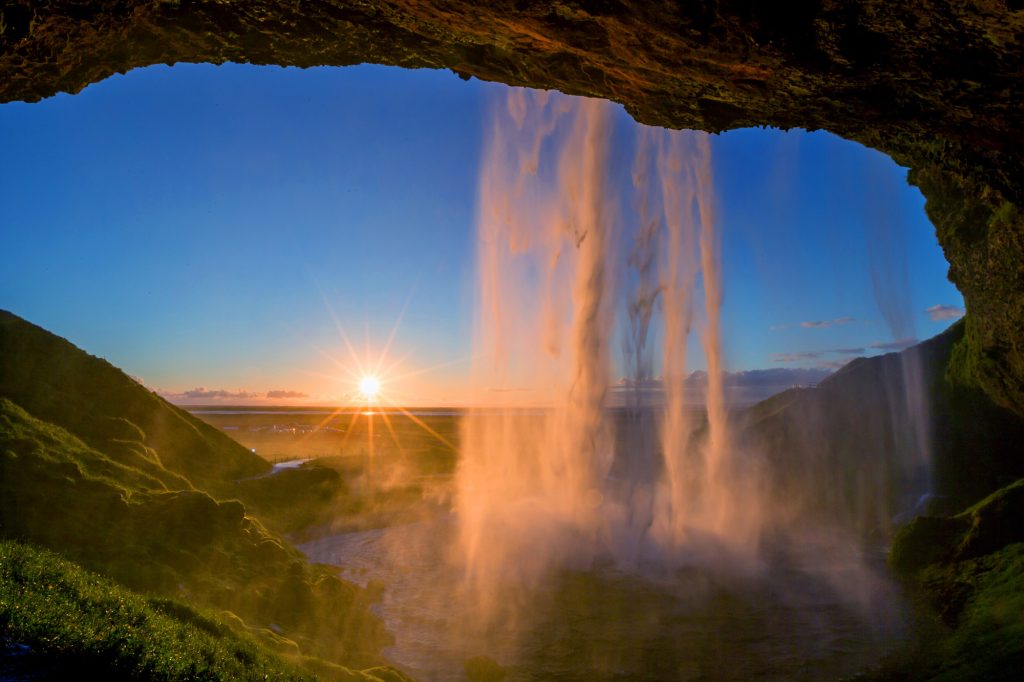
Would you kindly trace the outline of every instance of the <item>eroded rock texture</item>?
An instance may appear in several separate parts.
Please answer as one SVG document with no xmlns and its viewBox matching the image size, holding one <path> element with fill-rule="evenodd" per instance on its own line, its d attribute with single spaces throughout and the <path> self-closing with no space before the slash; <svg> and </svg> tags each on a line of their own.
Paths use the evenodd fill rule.
<svg viewBox="0 0 1024 682">
<path fill-rule="evenodd" d="M 823 128 L 882 150 L 913 169 L 911 178 L 928 197 L 928 210 L 951 265 L 950 275 L 968 301 L 967 332 L 952 367 L 955 378 L 980 386 L 999 403 L 1024 415 L 1024 138 L 1024 0 L 786 0 L 617 1 L 445 0 L 434 2 L 363 0 L 144 1 L 140 0 L 6 0 L 0 17 L 0 101 L 32 101 L 60 92 L 74 92 L 113 73 L 155 63 L 230 61 L 305 66 L 373 62 L 410 67 L 451 68 L 461 75 L 618 100 L 642 123 L 716 131 L 751 125 Z"/>
</svg>

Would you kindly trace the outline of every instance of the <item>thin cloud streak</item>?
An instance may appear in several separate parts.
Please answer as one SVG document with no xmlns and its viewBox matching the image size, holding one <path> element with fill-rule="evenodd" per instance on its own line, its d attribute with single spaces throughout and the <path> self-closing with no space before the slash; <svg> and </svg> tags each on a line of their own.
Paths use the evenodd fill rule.
<svg viewBox="0 0 1024 682">
<path fill-rule="evenodd" d="M 270 399 L 284 399 L 305 398 L 310 396 L 308 394 L 300 391 L 288 390 L 271 390 L 266 393 L 266 397 Z"/>
<path fill-rule="evenodd" d="M 232 400 L 261 400 L 266 399 L 271 400 L 309 398 L 309 394 L 301 391 L 280 389 L 275 389 L 264 392 L 241 390 L 213 389 L 205 387 L 199 387 L 179 392 L 156 389 L 157 394 L 171 401 L 184 401 L 207 400 L 215 401 Z"/>
<path fill-rule="evenodd" d="M 834 326 L 840 326 L 854 323 L 858 320 L 851 316 L 844 316 L 828 320 L 813 320 L 800 322 L 798 326 L 802 328 L 815 329 L 828 328 Z M 795 325 L 774 325 L 769 328 L 775 330 L 786 329 Z"/>
<path fill-rule="evenodd" d="M 205 387 L 198 387 L 182 392 L 180 395 L 185 398 L 192 399 L 246 399 L 262 397 L 262 395 L 258 393 L 246 391 L 231 391 L 223 389 L 209 389 Z"/>
<path fill-rule="evenodd" d="M 809 360 L 820 358 L 825 351 L 803 351 L 805 352 L 781 353 L 776 353 L 771 356 L 773 362 L 784 363 L 790 363 L 803 362 Z"/>
<path fill-rule="evenodd" d="M 852 347 L 848 348 L 837 348 L 808 351 L 776 353 L 771 356 L 772 362 L 783 363 L 788 363 L 803 362 L 809 360 L 817 359 L 825 355 L 860 355 L 864 353 L 866 349 L 862 347 Z M 840 367 L 847 362 L 838 360 L 822 363 L 817 366 L 831 369 L 834 366 L 829 362 L 840 362 Z"/>
<path fill-rule="evenodd" d="M 965 314 L 965 309 L 961 307 L 943 304 L 939 304 L 928 307 L 925 311 L 932 321 L 940 321 L 957 319 L 961 317 Z"/>
</svg>

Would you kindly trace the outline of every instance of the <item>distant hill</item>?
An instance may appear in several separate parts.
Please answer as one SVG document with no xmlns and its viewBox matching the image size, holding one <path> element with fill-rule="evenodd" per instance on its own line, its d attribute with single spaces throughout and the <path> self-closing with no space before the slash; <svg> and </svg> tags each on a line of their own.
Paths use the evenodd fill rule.
<svg viewBox="0 0 1024 682">
<path fill-rule="evenodd" d="M 814 386 L 830 375 L 832 370 L 814 368 L 771 368 L 726 373 L 724 379 L 726 402 L 734 408 L 746 407 L 796 386 Z M 664 388 L 661 378 L 638 382 L 623 380 L 611 387 L 609 399 L 610 406 L 619 407 L 632 404 L 639 399 L 641 405 L 660 405 L 664 399 Z M 694 371 L 685 378 L 684 384 L 687 401 L 695 406 L 704 404 L 707 381 L 707 373 L 703 371 Z"/>
<path fill-rule="evenodd" d="M 270 465 L 219 431 L 155 394 L 106 361 L 88 354 L 67 341 L 9 312 L 0 310 L 0 396 L 8 398 L 37 418 L 59 425 L 88 444 L 129 465 L 156 458 L 165 469 L 200 487 L 223 489 L 228 481 L 269 472 Z"/>
<path fill-rule="evenodd" d="M 1024 459 L 1019 457 L 1020 443 L 1024 443 L 1024 423 L 980 393 L 948 379 L 945 372 L 952 349 L 964 332 L 960 321 L 940 335 L 898 353 L 855 359 L 813 387 L 789 389 L 750 408 L 738 417 L 743 444 L 767 463 L 766 477 L 778 499 L 798 510 L 811 508 L 841 517 L 848 526 L 870 533 L 888 525 L 893 516 L 911 511 L 925 492 L 934 496 L 933 504 L 957 510 L 1024 475 Z"/>
</svg>

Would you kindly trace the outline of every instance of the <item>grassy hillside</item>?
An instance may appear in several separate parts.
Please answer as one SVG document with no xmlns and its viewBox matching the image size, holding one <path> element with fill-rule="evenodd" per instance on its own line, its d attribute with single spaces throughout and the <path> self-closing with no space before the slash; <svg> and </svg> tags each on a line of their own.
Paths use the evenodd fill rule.
<svg viewBox="0 0 1024 682">
<path fill-rule="evenodd" d="M 9 640 L 29 648 L 21 654 L 34 660 L 17 662 L 23 670 L 39 666 L 51 677 L 115 676 L 154 679 L 237 679 L 246 678 L 294 679 L 302 677 L 301 669 L 266 651 L 250 637 L 235 632 L 219 620 L 182 603 L 145 598 L 81 568 L 55 554 L 12 542 L 1 542 L 0 547 L 0 633 Z"/>
<path fill-rule="evenodd" d="M 162 400 L 107 363 L 8 313 L 0 313 L 0 537 L 43 546 L 132 590 L 222 612 L 267 647 L 294 655 L 324 659 L 328 671 L 336 664 L 360 667 L 380 664 L 379 650 L 391 639 L 369 609 L 375 595 L 335 577 L 331 568 L 309 565 L 297 551 L 267 529 L 236 499 L 236 479 L 264 473 L 269 465 L 221 433 Z"/>
<path fill-rule="evenodd" d="M 221 502 L 198 490 L 168 490 L 158 478 L 122 464 L 92 448 L 59 427 L 37 420 L 7 399 L 0 399 L 0 535 L 46 546 L 129 587 L 150 593 L 181 596 L 197 603 L 235 612 L 248 623 L 267 629 L 272 624 L 306 653 L 358 665 L 377 663 L 376 651 L 390 640 L 378 621 L 367 611 L 372 595 L 332 576 L 328 569 L 308 565 L 299 553 L 264 529 L 237 501 Z"/>
<path fill-rule="evenodd" d="M 0 653 L 0 670 L 18 680 L 23 675 L 61 679 L 229 680 L 246 679 L 284 680 L 323 679 L 398 682 L 405 676 L 383 668 L 360 672 L 271 651 L 247 632 L 231 614 L 205 611 L 182 602 L 161 598 L 145 597 L 86 570 L 52 552 L 10 541 L 0 543 L 0 637 L 18 644 L 14 652 Z"/>
<path fill-rule="evenodd" d="M 8 312 L 0 310 L 0 395 L 9 398 L 37 418 L 60 425 L 86 443 L 132 466 L 147 466 L 140 459 L 156 460 L 166 470 L 202 488 L 216 490 L 228 481 L 269 471 L 267 463 L 217 430 L 159 397 L 104 360 L 89 355 L 67 341 Z"/>
</svg>

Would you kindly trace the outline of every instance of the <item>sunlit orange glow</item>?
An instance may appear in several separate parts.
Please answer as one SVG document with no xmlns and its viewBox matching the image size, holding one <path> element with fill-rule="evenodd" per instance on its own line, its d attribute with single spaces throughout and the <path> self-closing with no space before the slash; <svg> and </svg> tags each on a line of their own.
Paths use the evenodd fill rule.
<svg viewBox="0 0 1024 682">
<path fill-rule="evenodd" d="M 368 337 L 362 353 L 358 352 L 328 303 L 327 308 L 333 320 L 348 357 L 344 360 L 322 349 L 317 350 L 340 371 L 341 375 L 310 372 L 330 381 L 334 386 L 348 386 L 346 404 L 339 405 L 316 426 L 313 432 L 318 432 L 346 411 L 350 415 L 348 423 L 342 430 L 344 434 L 339 445 L 339 450 L 344 453 L 357 421 L 365 418 L 367 430 L 367 479 L 373 481 L 375 464 L 374 421 L 379 416 L 398 453 L 405 451 L 392 422 L 392 417 L 405 416 L 440 443 L 454 452 L 457 447 L 429 425 L 403 406 L 403 402 L 410 397 L 402 391 L 404 382 L 413 377 L 464 361 L 455 361 L 434 366 L 410 369 L 406 364 L 411 352 L 395 358 L 389 355 L 402 318 L 400 314 L 385 343 L 374 351 Z"/>
<path fill-rule="evenodd" d="M 370 375 L 366 375 L 361 378 L 359 385 L 359 390 L 362 397 L 368 402 L 372 402 L 376 400 L 381 389 L 380 381 L 376 376 Z"/>
</svg>

